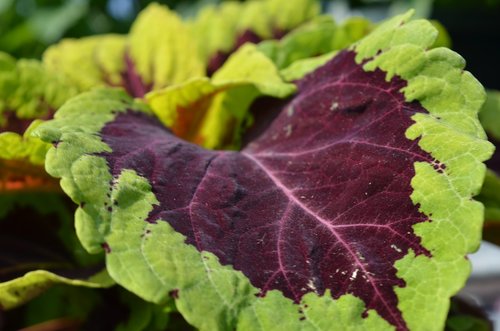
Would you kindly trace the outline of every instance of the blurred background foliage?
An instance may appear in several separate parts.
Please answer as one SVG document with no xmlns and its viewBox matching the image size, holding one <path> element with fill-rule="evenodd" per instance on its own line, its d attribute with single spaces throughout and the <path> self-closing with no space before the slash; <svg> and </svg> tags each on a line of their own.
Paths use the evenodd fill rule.
<svg viewBox="0 0 500 331">
<path fill-rule="evenodd" d="M 65 37 L 79 37 L 107 33 L 126 33 L 138 12 L 154 0 L 0 0 L 0 50 L 11 54 L 16 57 L 39 58 L 47 46 Z M 330 12 L 339 20 L 355 15 L 363 15 L 375 21 L 404 11 L 410 8 L 416 8 L 417 16 L 436 19 L 441 22 L 449 32 L 455 50 L 461 54 L 468 62 L 468 69 L 488 88 L 500 89 L 500 77 L 497 63 L 500 58 L 500 0 L 322 0 L 324 11 Z M 220 0 L 155 0 L 178 11 L 184 16 L 193 16 L 200 7 L 208 4 L 220 2 Z"/>
</svg>

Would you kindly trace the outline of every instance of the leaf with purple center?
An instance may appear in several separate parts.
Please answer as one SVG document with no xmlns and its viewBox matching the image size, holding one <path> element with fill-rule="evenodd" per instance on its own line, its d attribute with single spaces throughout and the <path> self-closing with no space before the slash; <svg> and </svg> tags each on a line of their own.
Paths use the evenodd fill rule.
<svg viewBox="0 0 500 331">
<path fill-rule="evenodd" d="M 56 109 L 68 99 L 77 93 L 76 88 L 72 86 L 61 76 L 47 72 L 39 61 L 23 59 L 17 61 L 5 53 L 0 53 L 0 193 L 26 191 L 60 191 L 58 184 L 44 172 L 43 165 L 45 155 L 50 145 L 36 138 L 30 136 L 32 131 L 44 120 L 51 118 Z"/>
<path fill-rule="evenodd" d="M 45 140 L 59 142 L 47 155 L 47 172 L 61 179 L 61 186 L 72 199 L 81 204 L 75 217 L 79 236 L 87 250 L 96 252 L 105 247 L 108 272 L 118 283 L 147 300 L 160 303 L 175 293 L 176 305 L 188 322 L 202 330 L 337 330 L 356 329 L 443 330 L 451 296 L 463 286 L 471 268 L 464 256 L 478 248 L 483 217 L 483 206 L 471 198 L 479 192 L 485 172 L 484 162 L 493 152 L 476 117 L 485 92 L 471 74 L 463 70 L 464 59 L 445 48 L 430 49 L 438 33 L 427 20 L 410 21 L 411 12 L 382 23 L 375 31 L 296 83 L 298 90 L 267 129 L 240 151 L 210 151 L 174 136 L 144 105 L 119 91 L 100 90 L 78 96 L 63 106 L 52 121 L 39 127 L 35 133 Z"/>
<path fill-rule="evenodd" d="M 216 6 L 206 6 L 189 24 L 190 28 L 200 41 L 198 45 L 200 55 L 207 67 L 207 74 L 210 76 L 219 69 L 233 52 L 246 43 L 258 43 L 263 40 L 280 38 L 297 27 L 320 13 L 320 3 L 315 0 L 297 0 L 293 1 L 283 0 L 260 0 L 242 3 L 226 2 Z"/>
<path fill-rule="evenodd" d="M 44 63 L 52 71 L 62 73 L 83 90 L 98 86 L 109 86 L 122 87 L 132 96 L 141 98 L 149 91 L 163 88 L 186 80 L 194 77 L 203 76 L 204 68 L 202 61 L 196 54 L 197 42 L 180 18 L 166 7 L 156 4 L 151 4 L 141 12 L 134 22 L 128 35 L 109 35 L 95 36 L 79 39 L 67 39 L 49 48 L 44 55 Z"/>
<path fill-rule="evenodd" d="M 248 112 L 248 108 L 257 97 L 263 96 L 283 98 L 295 91 L 293 85 L 284 82 L 278 69 L 289 65 L 295 61 L 319 54 L 323 54 L 346 47 L 367 33 L 370 25 L 368 21 L 358 18 L 349 20 L 341 26 L 336 26 L 330 17 L 319 17 L 291 32 L 280 41 L 267 41 L 255 46 L 248 44 L 235 51 L 223 65 L 210 79 L 206 78 L 191 79 L 185 83 L 172 86 L 165 89 L 149 93 L 145 98 L 155 113 L 174 134 L 184 139 L 210 149 L 237 149 L 240 144 L 241 132 L 254 121 Z M 304 75 L 301 71 L 292 69 L 294 74 Z M 331 58 L 332 54 L 328 55 L 322 63 Z M 308 71 L 315 69 L 309 66 Z"/>
</svg>

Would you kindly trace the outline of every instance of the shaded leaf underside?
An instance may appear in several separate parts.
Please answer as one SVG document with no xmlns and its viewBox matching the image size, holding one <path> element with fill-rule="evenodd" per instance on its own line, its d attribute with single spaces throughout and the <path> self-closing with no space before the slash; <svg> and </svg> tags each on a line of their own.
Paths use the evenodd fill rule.
<svg viewBox="0 0 500 331">
<path fill-rule="evenodd" d="M 167 221 L 174 229 L 187 237 L 187 242 L 202 250 L 214 253 L 221 262 L 243 272 L 264 296 L 268 290 L 277 289 L 297 303 L 308 292 L 324 293 L 328 288 L 335 299 L 349 292 L 366 302 L 366 309 L 374 309 L 384 318 L 399 329 L 407 328 L 400 311 L 394 287 L 405 287 L 405 282 L 397 276 L 394 263 L 412 250 L 417 254 L 431 255 L 420 243 L 420 238 L 413 233 L 413 225 L 428 220 L 411 201 L 412 188 L 410 182 L 414 175 L 414 162 L 433 162 L 432 157 L 418 147 L 418 140 L 408 140 L 404 133 L 413 123 L 411 115 L 426 112 L 417 102 L 408 103 L 400 91 L 407 83 L 395 76 L 388 83 L 381 69 L 366 73 L 354 60 L 355 52 L 344 51 L 326 65 L 298 83 L 299 93 L 285 108 L 267 130 L 240 152 L 209 151 L 181 140 L 174 136 L 155 119 L 145 114 L 131 111 L 119 114 L 100 131 L 103 141 L 112 148 L 113 153 L 102 153 L 116 179 L 124 169 L 132 169 L 148 180 L 159 202 L 149 215 L 147 222 Z"/>
<path fill-rule="evenodd" d="M 1 201 L 3 214 L 0 220 L 0 249 L 2 253 L 0 260 L 0 307 L 4 309 L 14 308 L 30 300 L 55 284 L 59 283 L 92 287 L 104 287 L 111 286 L 113 282 L 103 270 L 104 265 L 101 261 L 102 256 L 92 256 L 85 254 L 79 245 L 70 223 L 73 206 L 59 194 L 24 194 L 18 195 L 3 195 Z"/>
</svg>

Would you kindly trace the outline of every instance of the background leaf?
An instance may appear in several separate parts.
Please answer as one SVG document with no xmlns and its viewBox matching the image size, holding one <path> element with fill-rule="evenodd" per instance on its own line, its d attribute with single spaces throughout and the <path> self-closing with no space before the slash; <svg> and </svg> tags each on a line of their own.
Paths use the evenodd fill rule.
<svg viewBox="0 0 500 331">
<path fill-rule="evenodd" d="M 59 194 L 27 194 L 5 194 L 0 197 L 2 207 L 0 211 L 0 225 L 2 258 L 0 260 L 0 305 L 5 309 L 10 309 L 25 303 L 55 284 L 60 283 L 80 286 L 97 287 L 108 287 L 114 283 L 103 269 L 100 256 L 91 256 L 83 250 L 74 233 L 72 222 L 72 208 L 66 200 Z"/>
<path fill-rule="evenodd" d="M 164 6 L 153 4 L 142 11 L 134 22 L 127 36 L 111 35 L 96 36 L 75 40 L 64 40 L 60 43 L 50 47 L 44 54 L 44 63 L 52 72 L 61 72 L 83 90 L 98 86 L 120 86 L 126 89 L 130 95 L 137 97 L 143 97 L 147 92 L 185 81 L 189 78 L 202 76 L 204 70 L 202 62 L 196 55 L 197 40 L 192 36 L 178 15 Z"/>
</svg>

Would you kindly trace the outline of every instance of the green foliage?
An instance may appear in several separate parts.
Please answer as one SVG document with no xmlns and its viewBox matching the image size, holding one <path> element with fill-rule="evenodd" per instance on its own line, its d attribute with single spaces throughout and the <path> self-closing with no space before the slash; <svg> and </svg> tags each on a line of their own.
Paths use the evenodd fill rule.
<svg viewBox="0 0 500 331">
<path fill-rule="evenodd" d="M 395 327 L 351 292 L 339 297 L 311 292 L 295 303 L 276 289 L 258 297 L 259 290 L 238 268 L 220 262 L 214 253 L 199 251 L 167 222 L 144 222 L 159 200 L 148 179 L 130 167 L 114 173 L 102 155 L 115 152 L 101 139 L 101 129 L 125 112 L 134 111 L 159 120 L 179 137 L 209 149 L 240 149 L 244 132 L 258 120 L 251 111 L 255 101 L 294 98 L 296 82 L 347 49 L 356 53 L 356 61 L 366 72 L 383 71 L 388 81 L 397 76 L 408 84 L 401 90 L 406 102 L 418 102 L 427 112 L 415 114 L 405 136 L 431 155 L 437 163 L 415 162 L 410 200 L 431 220 L 412 227 L 431 256 L 417 255 L 412 249 L 394 265 L 405 286 L 395 288 L 397 308 L 409 330 L 471 330 L 485 328 L 484 321 L 459 315 L 446 318 L 451 298 L 465 283 L 471 268 L 464 256 L 478 249 L 484 216 L 486 220 L 485 239 L 500 243 L 500 178 L 481 163 L 493 154 L 493 146 L 485 141 L 484 127 L 490 137 L 500 140 L 500 94 L 490 91 L 477 121 L 478 111 L 485 99 L 484 89 L 464 67 L 464 59 L 448 49 L 451 40 L 440 23 L 411 19 L 411 11 L 376 25 L 363 18 L 351 18 L 338 25 L 331 17 L 320 15 L 320 4 L 313 0 L 259 0 L 243 2 L 230 1 L 206 6 L 187 20 L 165 6 L 152 3 L 136 17 L 127 35 L 127 19 L 106 18 L 104 2 L 89 0 L 58 1 L 56 5 L 37 0 L 34 12 L 22 19 L 14 1 L 0 2 L 0 49 L 12 54 L 38 57 L 46 47 L 42 61 L 16 58 L 0 51 L 0 247 L 7 262 L 0 261 L 0 307 L 6 311 L 24 305 L 23 326 L 36 324 L 51 319 L 68 318 L 79 323 L 105 316 L 108 310 L 121 316 L 105 327 L 116 330 L 156 330 L 197 328 L 201 330 L 388 330 Z M 211 60 L 222 55 L 221 65 L 212 73 Z M 95 27 L 88 17 L 95 16 Z"/>
<path fill-rule="evenodd" d="M 234 48 L 238 37 L 246 31 L 252 31 L 262 39 L 272 39 L 274 34 L 289 31 L 319 14 L 320 10 L 318 2 L 313 0 L 298 0 L 294 1 L 280 0 L 269 0 L 267 1 L 250 1 L 242 3 L 234 2 L 225 2 L 217 6 L 208 6 L 202 9 L 194 19 L 190 21 L 190 27 L 195 35 L 203 42 L 199 44 L 199 51 L 203 60 L 207 63 L 211 57 L 218 52 L 228 53 Z"/>
<path fill-rule="evenodd" d="M 49 152 L 46 165 L 49 173 L 62 179 L 61 184 L 66 193 L 76 201 L 86 203 L 78 211 L 76 220 L 80 238 L 90 250 L 97 250 L 99 242 L 106 242 L 112 249 L 106 259 L 108 272 L 120 284 L 148 301 L 164 303 L 172 291 L 178 291 L 176 305 L 187 321 L 202 330 L 251 329 L 296 330 L 346 328 L 388 329 L 389 325 L 374 311 L 368 311 L 368 319 L 360 315 L 366 308 L 361 300 L 349 294 L 335 299 L 327 295 L 307 294 L 298 305 L 307 319 L 302 321 L 296 307 L 278 291 L 270 291 L 263 299 L 254 295 L 259 292 L 242 273 L 227 265 L 222 265 L 213 253 L 199 252 L 166 222 L 149 223 L 144 221 L 158 201 L 147 179 L 130 169 L 125 169 L 113 180 L 106 162 L 98 153 L 113 151 L 98 137 L 102 127 L 121 112 L 132 110 L 149 113 L 148 109 L 117 91 L 100 90 L 81 95 L 67 103 L 56 115 L 56 119 L 38 128 L 36 134 L 46 141 L 59 141 L 58 147 Z M 478 248 L 483 215 L 482 205 L 469 197 L 479 193 L 485 170 L 482 162 L 492 154 L 492 146 L 484 140 L 485 135 L 476 117 L 484 98 L 482 87 L 469 73 L 463 71 L 463 60 L 456 54 L 444 48 L 429 50 L 438 33 L 429 22 L 421 20 L 409 21 L 411 13 L 390 19 L 351 48 L 357 53 L 357 63 L 363 63 L 366 71 L 385 70 L 388 80 L 396 74 L 409 82 L 403 90 L 407 101 L 418 100 L 430 113 L 413 115 L 415 123 L 405 133 L 410 140 L 418 139 L 419 146 L 446 165 L 446 170 L 438 173 L 430 163 L 415 162 L 416 174 L 412 181 L 412 201 L 433 221 L 418 224 L 414 228 L 433 257 L 417 256 L 411 251 L 395 264 L 407 286 L 396 289 L 401 310 L 409 329 L 438 330 L 443 328 L 449 305 L 449 297 L 462 287 L 470 271 L 469 262 L 462 257 Z M 103 207 L 116 202 L 112 213 Z M 199 85 L 214 89 L 207 80 Z M 276 310 L 283 319 L 276 324 Z M 91 108 L 93 112 L 83 113 L 82 108 Z M 88 182 L 90 168 L 94 179 Z M 231 72 L 237 75 L 236 67 Z"/>
<path fill-rule="evenodd" d="M 189 78 L 203 75 L 203 67 L 201 61 L 196 55 L 196 41 L 190 34 L 177 14 L 160 5 L 153 4 L 140 13 L 127 36 L 115 35 L 107 35 L 95 36 L 81 39 L 65 40 L 58 44 L 50 47 L 44 55 L 44 63 L 53 72 L 61 72 L 83 90 L 98 86 L 118 86 L 129 87 L 141 98 L 147 90 L 163 88 L 169 85 L 182 82 Z M 139 91 L 130 81 L 134 79 L 133 75 L 139 76 L 141 86 Z"/>
<path fill-rule="evenodd" d="M 236 149 L 239 144 L 239 137 L 243 128 L 248 120 L 248 108 L 256 97 L 264 95 L 282 98 L 288 96 L 295 91 L 295 85 L 284 83 L 275 65 L 252 45 L 246 45 L 234 53 L 221 69 L 215 73 L 211 79 L 207 78 L 192 79 L 184 83 L 159 91 L 148 94 L 147 99 L 149 104 L 157 116 L 180 137 L 197 143 L 207 148 L 216 149 Z M 189 127 L 181 125 L 185 123 L 190 123 Z M 199 123 L 194 124 L 198 119 Z"/>
</svg>

